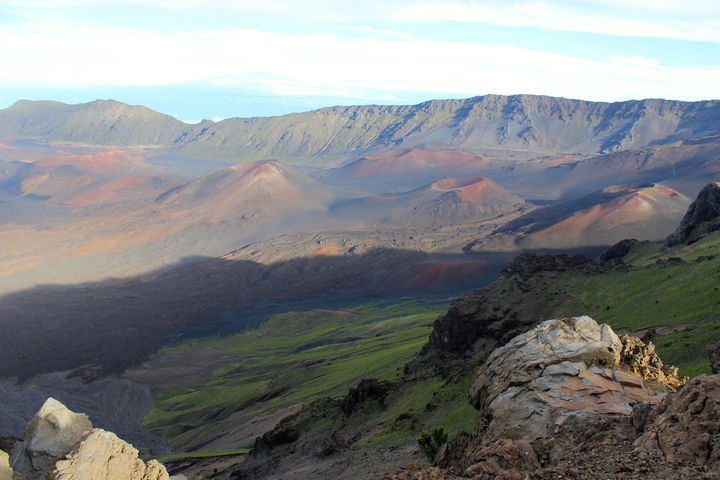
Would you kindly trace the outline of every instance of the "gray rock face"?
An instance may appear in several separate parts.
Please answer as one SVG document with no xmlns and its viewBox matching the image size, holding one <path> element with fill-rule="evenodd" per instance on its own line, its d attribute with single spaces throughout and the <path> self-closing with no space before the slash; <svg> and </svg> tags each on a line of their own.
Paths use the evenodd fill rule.
<svg viewBox="0 0 720 480">
<path fill-rule="evenodd" d="M 23 435 L 23 440 L 17 443 L 13 449 L 10 465 L 15 473 L 29 480 L 99 480 L 103 479 L 156 480 L 167 480 L 169 477 L 164 467 L 155 461 L 150 461 L 147 466 L 138 457 L 138 451 L 128 443 L 120 439 L 114 434 L 101 429 L 93 429 L 86 415 L 72 412 L 57 400 L 50 397 L 28 425 Z M 0 479 L 2 474 L 2 458 L 0 458 Z"/>
<path fill-rule="evenodd" d="M 621 343 L 616 334 L 606 325 L 599 325 L 591 318 L 587 316 L 545 321 L 532 330 L 516 337 L 503 347 L 496 349 L 490 356 L 487 362 L 479 371 L 470 394 L 472 405 L 482 412 L 499 395 L 512 385 L 527 384 L 541 376 L 546 367 L 563 362 L 583 362 L 587 364 L 599 364 L 612 365 L 618 363 Z"/>
<path fill-rule="evenodd" d="M 713 345 L 708 348 L 708 357 L 710 361 L 711 368 L 713 373 L 716 374 L 720 373 L 720 343 Z"/>
</svg>

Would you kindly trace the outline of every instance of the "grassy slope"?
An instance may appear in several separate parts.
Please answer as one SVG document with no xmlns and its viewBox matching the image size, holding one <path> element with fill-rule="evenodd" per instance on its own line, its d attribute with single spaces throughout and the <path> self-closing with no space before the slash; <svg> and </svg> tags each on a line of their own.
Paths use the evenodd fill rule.
<svg viewBox="0 0 720 480">
<path fill-rule="evenodd" d="M 655 327 L 660 333 L 671 329 L 676 331 L 658 334 L 653 340 L 661 357 L 665 362 L 681 367 L 681 374 L 692 375 L 711 372 L 706 353 L 707 346 L 720 341 L 720 238 L 720 232 L 716 232 L 691 245 L 678 247 L 667 252 L 660 252 L 660 245 L 646 244 L 636 246 L 626 258 L 627 262 L 637 266 L 650 266 L 628 273 L 616 273 L 595 277 L 577 279 L 578 284 L 574 288 L 586 304 L 594 308 L 591 314 L 597 321 L 607 323 L 614 328 L 627 328 L 631 330 L 639 330 Z M 666 260 L 672 256 L 685 260 L 685 264 L 660 266 L 654 262 Z M 715 258 L 698 261 L 703 256 L 715 256 Z"/>
<path fill-rule="evenodd" d="M 296 404 L 309 405 L 314 399 L 343 396 L 363 378 L 396 379 L 401 376 L 404 365 L 417 354 L 430 332 L 430 324 L 442 309 L 415 301 L 393 306 L 369 305 L 354 309 L 361 316 L 351 317 L 317 311 L 279 315 L 244 333 L 223 338 L 197 340 L 162 351 L 156 362 L 170 358 L 180 365 L 189 359 L 211 366 L 205 376 L 189 381 L 182 376 L 179 384 L 167 384 L 156 407 L 144 420 L 148 429 L 164 436 L 179 448 L 190 446 L 250 420 L 261 412 L 270 411 Z M 642 330 L 655 327 L 658 333 L 654 340 L 659 354 L 667 362 L 681 367 L 681 374 L 692 375 L 710 372 L 705 347 L 720 340 L 720 231 L 692 245 L 661 253 L 659 244 L 637 245 L 626 258 L 627 263 L 648 268 L 590 276 L 571 274 L 548 279 L 541 284 L 539 298 L 560 295 L 569 311 L 582 312 L 617 329 Z M 452 434 L 460 430 L 472 430 L 476 419 L 475 412 L 467 403 L 467 394 L 479 361 L 474 361 L 449 382 L 437 376 L 406 381 L 401 390 L 392 392 L 382 407 L 370 402 L 340 424 L 338 431 L 375 430 L 375 434 L 353 445 L 347 454 L 364 454 L 368 449 L 411 443 L 420 431 L 434 425 L 441 425 Z M 328 428 L 329 420 L 311 412 L 300 422 L 305 430 Z M 679 265 L 654 263 L 671 257 L 681 257 L 686 263 Z M 252 403 L 252 397 L 279 391 L 277 396 Z M 244 402 L 251 403 L 242 409 L 235 408 Z M 696 259 L 715 254 L 715 259 Z M 183 424 L 193 428 L 184 432 Z"/>
<path fill-rule="evenodd" d="M 273 317 L 254 328 L 228 337 L 196 340 L 161 351 L 149 367 L 171 368 L 192 361 L 197 369 L 207 364 L 206 373 L 189 377 L 179 376 L 176 381 L 165 384 L 156 406 L 144 420 L 146 428 L 165 437 L 177 448 L 186 448 L 250 420 L 262 412 L 271 411 L 324 397 L 335 397 L 343 395 L 363 378 L 396 379 L 402 374 L 403 366 L 417 354 L 429 335 L 432 322 L 443 308 L 424 305 L 420 302 L 409 302 L 401 305 L 383 306 L 374 304 L 352 309 L 360 316 L 345 316 L 319 311 L 287 313 Z"/>
<path fill-rule="evenodd" d="M 716 232 L 692 245 L 675 248 L 661 253 L 661 245 L 647 243 L 638 245 L 624 258 L 626 263 L 639 267 L 630 271 L 618 271 L 597 275 L 585 275 L 581 273 L 568 273 L 541 278 L 519 308 L 532 312 L 548 305 L 556 317 L 566 315 L 588 315 L 601 323 L 606 323 L 615 329 L 636 332 L 640 336 L 653 327 L 657 333 L 653 339 L 657 352 L 666 363 L 680 367 L 682 374 L 691 376 L 711 372 L 706 352 L 708 346 L 720 341 L 720 232 Z M 501 295 L 505 293 L 504 286 L 513 284 L 511 279 L 502 278 L 492 286 Z M 677 264 L 666 261 L 672 257 L 683 259 L 683 263 Z M 714 255 L 713 259 L 697 259 Z M 509 287 L 507 295 L 514 295 Z M 541 321 L 548 318 L 537 318 Z"/>
</svg>

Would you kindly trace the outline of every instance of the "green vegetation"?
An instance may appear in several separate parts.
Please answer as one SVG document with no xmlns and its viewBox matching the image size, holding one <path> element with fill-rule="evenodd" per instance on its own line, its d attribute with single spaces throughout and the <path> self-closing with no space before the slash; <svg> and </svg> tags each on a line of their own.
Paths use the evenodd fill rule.
<svg viewBox="0 0 720 480">
<path fill-rule="evenodd" d="M 159 462 L 163 463 L 169 461 L 179 460 L 193 458 L 204 458 L 237 455 L 245 455 L 250 453 L 250 449 L 237 449 L 235 450 L 227 450 L 203 452 L 184 453 L 173 455 L 166 455 L 155 457 Z"/>
<path fill-rule="evenodd" d="M 448 441 L 448 437 L 443 427 L 439 427 L 435 426 L 429 431 L 424 431 L 416 438 L 421 451 L 430 461 L 434 460 L 441 446 Z"/>
<path fill-rule="evenodd" d="M 409 444 L 421 437 L 429 453 L 440 438 L 440 431 L 450 439 L 461 430 L 472 431 L 478 418 L 466 399 L 481 359 L 465 364 L 448 377 L 437 376 L 437 357 L 415 358 L 430 334 L 432 321 L 446 308 L 414 300 L 402 300 L 398 305 L 370 304 L 352 308 L 352 313 L 318 311 L 279 314 L 246 331 L 229 337 L 194 340 L 159 352 L 150 369 L 190 369 L 163 383 L 157 407 L 145 418 L 146 428 L 167 438 L 175 448 L 188 448 L 276 411 L 280 417 L 302 409 L 292 424 L 303 432 L 324 432 L 328 437 L 335 434 L 349 438 L 362 431 L 366 434 L 339 449 L 359 458 L 374 450 Z M 705 347 L 720 341 L 720 231 L 696 243 L 664 252 L 655 244 L 637 244 L 624 260 L 638 268 L 593 275 L 579 273 L 551 274 L 535 278 L 530 294 L 519 295 L 510 278 L 502 278 L 489 288 L 496 293 L 496 301 L 516 309 L 530 309 L 538 316 L 586 314 L 619 330 L 644 331 L 655 329 L 654 345 L 665 362 L 681 367 L 681 375 L 696 375 L 710 372 Z M 402 380 L 382 398 L 368 398 L 348 417 L 337 400 L 366 377 L 381 380 Z M 414 367 L 425 373 L 403 376 L 405 364 L 414 359 Z"/>
<path fill-rule="evenodd" d="M 163 349 L 151 363 L 151 368 L 184 368 L 191 363 L 192 374 L 178 376 L 164 383 L 156 407 L 144 418 L 144 425 L 151 431 L 168 439 L 173 446 L 180 448 L 199 443 L 229 428 L 245 423 L 259 414 L 308 403 L 322 397 L 336 397 L 344 395 L 363 378 L 396 379 L 402 375 L 404 365 L 414 358 L 427 339 L 434 319 L 444 310 L 444 306 L 428 306 L 419 301 L 408 301 L 397 305 L 368 304 L 352 309 L 355 315 L 319 311 L 293 312 L 275 316 L 251 329 L 229 337 L 194 340 L 175 347 Z"/>
<path fill-rule="evenodd" d="M 624 259 L 628 263 L 641 268 L 627 272 L 621 271 L 591 276 L 576 274 L 559 276 L 547 288 L 549 292 L 561 292 L 572 298 L 568 303 L 577 311 L 581 311 L 602 323 L 606 323 L 617 330 L 644 331 L 653 327 L 657 333 L 653 339 L 657 352 L 665 362 L 679 367 L 685 376 L 711 372 L 706 353 L 707 347 L 720 341 L 720 232 L 716 232 L 693 244 L 662 252 L 658 244 L 637 244 Z M 683 262 L 672 261 L 671 258 L 680 258 Z"/>
</svg>

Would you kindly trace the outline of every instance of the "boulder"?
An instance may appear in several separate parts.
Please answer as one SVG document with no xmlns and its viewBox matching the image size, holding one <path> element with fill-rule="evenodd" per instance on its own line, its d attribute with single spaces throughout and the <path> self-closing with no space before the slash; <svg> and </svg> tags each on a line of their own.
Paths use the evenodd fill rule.
<svg viewBox="0 0 720 480">
<path fill-rule="evenodd" d="M 108 480 L 120 478 L 131 480 L 168 480 L 169 476 L 163 466 L 154 460 L 149 461 L 147 467 L 138 457 L 138 451 L 128 443 L 120 439 L 113 433 L 100 429 L 93 429 L 87 415 L 72 412 L 56 399 L 49 398 L 28 425 L 23 435 L 22 441 L 16 443 L 13 449 L 11 463 L 14 473 L 28 480 Z M 2 472 L 2 461 L 0 457 L 0 472 Z"/>
<path fill-rule="evenodd" d="M 713 470 L 720 469 L 720 375 L 702 375 L 692 379 L 675 393 L 670 394 L 649 416 L 645 429 L 645 433 L 635 441 L 636 451 L 673 462 L 685 462 L 705 466 Z"/>
<path fill-rule="evenodd" d="M 515 338 L 505 346 L 495 351 L 479 371 L 471 392 L 471 402 L 480 412 L 478 430 L 486 439 L 503 438 L 532 442 L 553 436 L 568 418 L 583 415 L 619 415 L 630 417 L 634 405 L 643 404 L 655 405 L 660 403 L 665 394 L 646 387 L 644 378 L 620 362 L 624 360 L 632 365 L 645 365 L 655 379 L 662 368 L 647 355 L 637 361 L 632 355 L 633 346 L 646 345 L 633 337 L 627 337 L 624 342 L 606 325 L 599 325 L 588 316 L 545 321 L 534 329 Z M 643 351 L 654 351 L 654 347 Z"/>
<path fill-rule="evenodd" d="M 112 479 L 143 480 L 169 480 L 169 476 L 164 467 L 155 461 L 150 461 L 147 466 L 138 457 L 138 451 L 129 444 L 120 439 L 113 433 L 94 428 L 91 433 L 79 443 L 65 458 L 58 461 L 49 476 L 49 480 L 83 480 Z"/>
<path fill-rule="evenodd" d="M 57 460 L 70 452 L 93 427 L 86 415 L 72 412 L 61 403 L 53 398 L 48 398 L 41 408 L 27 426 L 23 434 L 23 441 L 16 445 L 13 451 L 12 465 L 15 470 L 30 478 L 52 468 Z"/>
<path fill-rule="evenodd" d="M 516 337 L 503 347 L 496 349 L 478 373 L 470 394 L 471 404 L 482 413 L 497 396 L 504 392 L 512 385 L 526 385 L 542 375 L 546 367 L 563 362 L 583 362 L 587 364 L 613 365 L 619 363 L 621 343 L 617 336 L 608 325 L 598 325 L 591 317 L 584 316 L 545 321 L 532 330 Z"/>
</svg>

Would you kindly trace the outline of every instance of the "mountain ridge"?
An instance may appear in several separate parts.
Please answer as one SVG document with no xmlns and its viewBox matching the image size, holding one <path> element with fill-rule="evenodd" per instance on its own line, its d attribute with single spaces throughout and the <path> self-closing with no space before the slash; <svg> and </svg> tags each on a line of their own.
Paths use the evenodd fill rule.
<svg viewBox="0 0 720 480">
<path fill-rule="evenodd" d="M 484 151 L 594 154 L 615 152 L 720 134 L 720 128 L 712 121 L 720 116 L 720 102 L 713 100 L 693 102 L 653 99 L 608 103 L 529 95 L 486 95 L 457 100 L 434 100 L 408 106 L 339 106 L 275 117 L 231 118 L 217 122 L 207 120 L 193 126 L 141 106 L 130 106 L 112 100 L 70 105 L 47 101 L 37 102 L 22 100 L 0 112 L 0 134 L 30 136 L 49 141 L 66 141 L 118 145 L 152 145 L 172 148 L 177 152 L 194 157 L 240 161 L 275 158 L 298 163 L 343 163 L 366 155 L 397 148 L 460 149 L 478 154 Z"/>
</svg>

